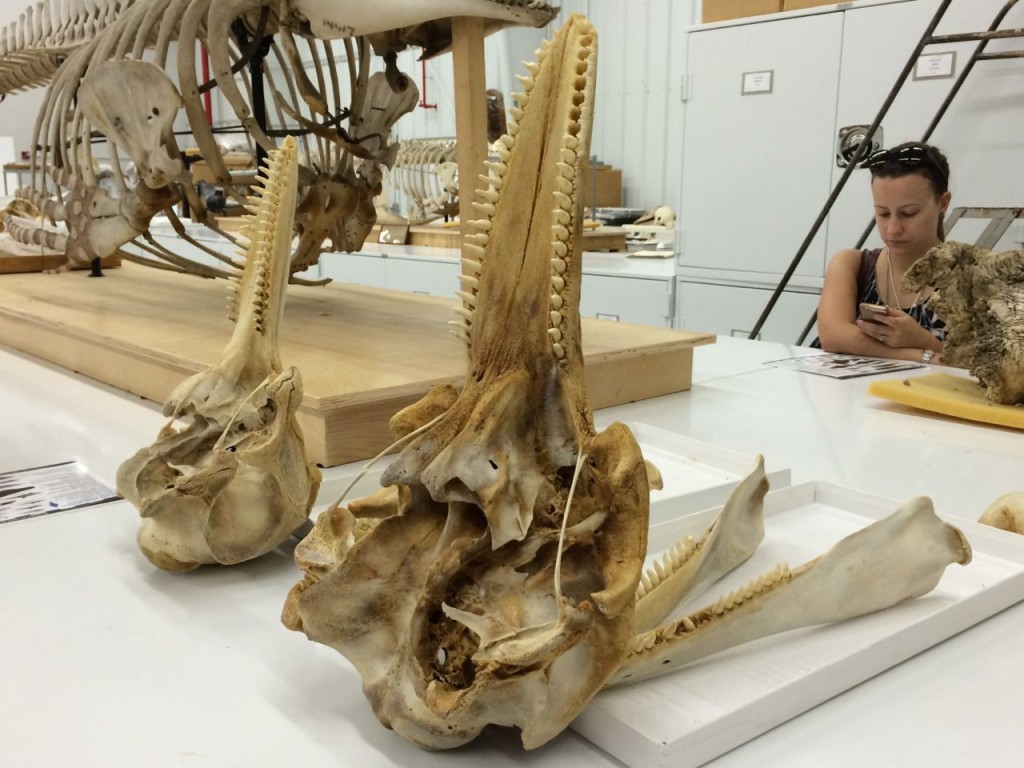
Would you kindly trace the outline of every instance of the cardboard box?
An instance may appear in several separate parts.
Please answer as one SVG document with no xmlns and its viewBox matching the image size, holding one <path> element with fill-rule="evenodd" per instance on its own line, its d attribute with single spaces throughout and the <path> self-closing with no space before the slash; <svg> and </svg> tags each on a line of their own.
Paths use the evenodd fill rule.
<svg viewBox="0 0 1024 768">
<path fill-rule="evenodd" d="M 224 164 L 233 177 L 237 174 L 243 175 L 247 172 L 251 174 L 255 172 L 253 158 L 247 154 L 239 153 L 228 153 L 223 156 Z M 213 172 L 206 160 L 200 159 L 192 162 L 190 167 L 193 183 L 197 184 L 201 182 L 215 184 Z"/>
<path fill-rule="evenodd" d="M 782 10 L 783 0 L 702 0 L 702 23 L 706 23 L 778 12 Z"/>
<path fill-rule="evenodd" d="M 605 165 L 586 165 L 583 174 L 584 207 L 622 207 L 622 170 Z"/>
<path fill-rule="evenodd" d="M 783 0 L 783 10 L 794 10 L 811 8 L 820 6 L 835 5 L 841 0 Z M 849 2 L 852 0 L 844 0 L 844 2 Z"/>
</svg>

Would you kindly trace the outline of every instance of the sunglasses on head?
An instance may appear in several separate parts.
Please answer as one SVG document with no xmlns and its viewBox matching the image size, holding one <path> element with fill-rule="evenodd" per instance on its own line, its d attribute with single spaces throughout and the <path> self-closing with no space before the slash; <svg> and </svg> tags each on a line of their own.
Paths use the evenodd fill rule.
<svg viewBox="0 0 1024 768">
<path fill-rule="evenodd" d="M 914 168 L 927 164 L 944 176 L 942 170 L 928 152 L 926 146 L 915 144 L 900 148 L 880 149 L 872 153 L 863 163 L 863 167 L 870 169 L 879 168 L 888 165 L 895 165 L 905 168 Z"/>
</svg>

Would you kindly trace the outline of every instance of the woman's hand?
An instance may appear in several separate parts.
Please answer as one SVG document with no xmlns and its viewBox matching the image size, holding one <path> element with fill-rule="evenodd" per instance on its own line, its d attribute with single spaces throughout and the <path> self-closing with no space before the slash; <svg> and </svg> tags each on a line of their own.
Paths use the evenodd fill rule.
<svg viewBox="0 0 1024 768">
<path fill-rule="evenodd" d="M 862 333 L 882 343 L 891 348 L 905 348 L 910 347 L 927 349 L 931 348 L 934 337 L 912 317 L 901 310 L 889 308 L 887 315 L 875 315 L 871 321 L 859 317 L 855 323 Z"/>
</svg>

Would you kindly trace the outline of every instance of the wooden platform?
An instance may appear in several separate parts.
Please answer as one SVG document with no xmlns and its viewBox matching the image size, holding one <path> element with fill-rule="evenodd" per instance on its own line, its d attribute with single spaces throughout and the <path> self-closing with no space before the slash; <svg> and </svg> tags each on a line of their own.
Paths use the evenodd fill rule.
<svg viewBox="0 0 1024 768">
<path fill-rule="evenodd" d="M 465 362 L 464 345 L 448 332 L 452 301 L 339 283 L 321 287 L 290 286 L 282 338 L 282 360 L 301 369 L 306 393 L 299 415 L 311 458 L 326 466 L 370 458 L 390 443 L 387 421 L 395 411 L 415 401 L 433 385 L 463 377 Z M 180 379 L 211 364 L 218 357 L 233 329 L 224 312 L 227 283 L 169 273 L 128 263 L 101 279 L 88 279 L 84 273 L 0 275 L 0 342 L 162 404 Z M 584 347 L 592 405 L 599 408 L 689 389 L 694 346 L 713 342 L 712 335 L 584 319 Z"/>
<path fill-rule="evenodd" d="M 461 240 L 459 226 L 443 226 L 435 224 L 410 226 L 407 244 L 422 247 L 459 248 Z M 627 251 L 626 234 L 624 228 L 600 226 L 594 229 L 585 229 L 583 233 L 583 246 L 585 251 Z M 380 226 L 375 224 L 366 242 L 378 242 Z"/>
<path fill-rule="evenodd" d="M 0 274 L 39 272 L 56 269 L 65 264 L 66 258 L 63 253 L 57 253 L 50 251 L 42 251 L 36 254 L 14 253 L 8 252 L 0 244 Z M 116 255 L 101 259 L 101 268 L 107 268 L 120 267 L 121 259 Z M 91 270 L 91 265 L 73 265 L 72 270 Z"/>
<path fill-rule="evenodd" d="M 446 248 L 460 248 L 460 230 L 458 226 L 444 226 L 436 225 L 418 225 L 409 227 L 407 242 L 403 244 L 421 247 Z M 586 229 L 583 233 L 584 251 L 627 251 L 625 228 L 601 226 L 594 229 Z M 218 226 L 229 232 L 238 232 L 244 221 L 238 216 L 221 216 L 216 218 Z M 366 243 L 379 243 L 380 225 L 375 225 L 366 239 Z"/>
</svg>

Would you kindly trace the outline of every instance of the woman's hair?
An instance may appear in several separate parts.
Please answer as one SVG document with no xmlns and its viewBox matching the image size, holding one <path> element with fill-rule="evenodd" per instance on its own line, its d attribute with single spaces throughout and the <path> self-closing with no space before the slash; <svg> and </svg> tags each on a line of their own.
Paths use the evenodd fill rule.
<svg viewBox="0 0 1024 768">
<path fill-rule="evenodd" d="M 908 142 L 888 149 L 881 149 L 871 154 L 863 165 L 870 170 L 872 178 L 897 178 L 914 174 L 922 176 L 928 181 L 936 200 L 949 190 L 949 162 L 944 154 L 936 147 L 918 142 Z M 944 215 L 940 212 L 937 235 L 940 241 L 945 241 L 944 222 Z"/>
<path fill-rule="evenodd" d="M 934 146 L 917 142 L 908 142 L 885 150 L 879 150 L 869 156 L 865 163 L 871 172 L 872 178 L 896 178 L 913 174 L 921 175 L 928 180 L 937 198 L 948 191 L 950 173 L 948 160 L 942 152 Z"/>
</svg>

